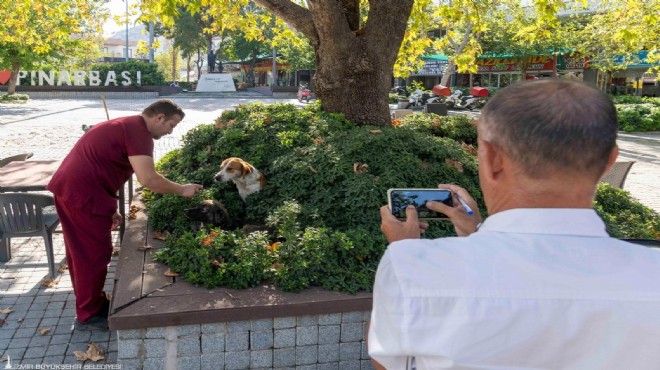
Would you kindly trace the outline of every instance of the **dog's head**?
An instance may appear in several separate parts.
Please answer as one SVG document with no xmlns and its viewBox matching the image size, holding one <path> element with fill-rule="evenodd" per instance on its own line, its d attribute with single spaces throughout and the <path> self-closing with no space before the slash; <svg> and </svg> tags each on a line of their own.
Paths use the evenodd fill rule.
<svg viewBox="0 0 660 370">
<path fill-rule="evenodd" d="M 221 163 L 220 170 L 214 177 L 215 182 L 225 182 L 244 177 L 254 171 L 254 167 L 250 164 L 240 158 L 235 157 L 231 157 L 226 159 Z"/>
<path fill-rule="evenodd" d="M 215 226 L 218 226 L 224 229 L 229 229 L 232 223 L 228 212 L 222 203 L 214 200 L 204 200 L 195 207 L 186 209 L 184 210 L 185 214 L 189 219 L 207 224 L 211 224 Z"/>
</svg>

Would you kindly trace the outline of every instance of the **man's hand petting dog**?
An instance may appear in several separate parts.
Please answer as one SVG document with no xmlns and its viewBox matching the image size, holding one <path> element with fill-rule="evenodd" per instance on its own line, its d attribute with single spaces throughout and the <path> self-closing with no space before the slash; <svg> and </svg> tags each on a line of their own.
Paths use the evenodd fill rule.
<svg viewBox="0 0 660 370">
<path fill-rule="evenodd" d="M 221 163 L 220 170 L 214 177 L 214 182 L 223 182 L 232 181 L 237 187 L 239 194 L 244 201 L 249 195 L 259 191 L 265 187 L 266 180 L 262 173 L 249 163 L 237 157 L 231 157 L 226 159 Z"/>
</svg>

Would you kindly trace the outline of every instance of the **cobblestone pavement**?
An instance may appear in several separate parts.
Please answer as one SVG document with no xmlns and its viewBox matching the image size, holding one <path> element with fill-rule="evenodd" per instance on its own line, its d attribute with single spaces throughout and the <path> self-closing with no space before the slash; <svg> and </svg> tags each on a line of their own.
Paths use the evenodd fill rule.
<svg viewBox="0 0 660 370">
<path fill-rule="evenodd" d="M 73 294 L 68 272 L 59 273 L 54 284 L 47 286 L 41 284 L 48 274 L 47 261 L 42 240 L 35 238 L 12 240 L 12 261 L 0 264 L 0 311 L 0 319 L 4 320 L 4 325 L 0 321 L 0 356 L 6 365 L 10 359 L 13 366 L 30 364 L 35 365 L 75 364 L 82 365 L 115 364 L 117 355 L 117 340 L 115 332 L 81 332 L 71 330 L 75 314 Z M 84 100 L 31 100 L 25 105 L 0 105 L 0 158 L 23 152 L 34 152 L 34 160 L 63 158 L 83 133 L 81 124 L 94 124 L 107 118 L 101 101 L 88 99 Z M 620 134 L 618 142 L 621 149 L 621 160 L 636 160 L 624 187 L 642 202 L 660 212 L 660 133 L 645 134 Z M 284 102 L 302 105 L 294 99 L 274 99 L 258 96 L 254 97 L 219 99 L 176 96 L 171 98 L 185 109 L 186 116 L 172 134 L 156 142 L 155 155 L 156 159 L 180 145 L 180 136 L 198 124 L 211 123 L 224 110 L 243 104 L 260 101 L 266 103 Z M 106 103 L 110 118 L 135 114 L 150 103 L 153 99 L 108 99 Z M 76 359 L 74 352 L 87 350 L 88 343 L 97 343 L 107 352 L 105 359 L 97 363 L 83 362 Z M 65 263 L 64 247 L 61 232 L 53 236 L 56 264 Z M 111 292 L 117 258 L 113 256 L 104 290 Z M 115 243 L 118 247 L 118 235 L 114 235 Z"/>
</svg>

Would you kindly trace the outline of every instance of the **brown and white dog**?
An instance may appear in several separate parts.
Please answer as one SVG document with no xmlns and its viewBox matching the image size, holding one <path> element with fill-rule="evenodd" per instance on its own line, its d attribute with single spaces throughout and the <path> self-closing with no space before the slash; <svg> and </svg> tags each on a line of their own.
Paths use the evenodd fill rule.
<svg viewBox="0 0 660 370">
<path fill-rule="evenodd" d="M 240 158 L 235 157 L 231 157 L 226 159 L 221 163 L 220 170 L 214 177 L 215 182 L 222 182 L 233 181 L 237 187 L 240 196 L 245 201 L 248 195 L 252 194 L 259 191 L 265 187 L 266 181 L 265 177 L 253 166 Z"/>
</svg>

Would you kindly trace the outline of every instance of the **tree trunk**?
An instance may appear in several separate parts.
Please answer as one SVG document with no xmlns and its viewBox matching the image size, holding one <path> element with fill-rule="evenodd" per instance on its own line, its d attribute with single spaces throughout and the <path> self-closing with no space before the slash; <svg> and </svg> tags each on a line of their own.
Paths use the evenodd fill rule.
<svg viewBox="0 0 660 370">
<path fill-rule="evenodd" d="M 12 67 L 11 72 L 8 88 L 7 92 L 9 96 L 15 93 L 17 82 L 19 72 L 20 64 L 20 63 L 16 61 L 12 63 Z"/>
<path fill-rule="evenodd" d="M 443 74 L 440 84 L 444 86 L 449 86 L 450 79 L 453 74 L 454 74 L 455 70 L 455 64 L 452 58 L 448 62 L 447 66 L 444 73 Z"/>
<path fill-rule="evenodd" d="M 323 103 L 324 110 L 343 114 L 353 123 L 386 126 L 391 124 L 388 97 L 394 64 L 406 29 L 407 23 L 413 4 L 411 0 L 370 0 L 367 22 L 360 27 L 359 0 L 307 0 L 309 10 L 299 6 L 288 0 L 254 0 L 260 5 L 284 20 L 307 37 L 315 50 L 316 70 L 313 80 L 313 89 L 316 95 Z"/>
</svg>

